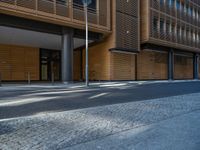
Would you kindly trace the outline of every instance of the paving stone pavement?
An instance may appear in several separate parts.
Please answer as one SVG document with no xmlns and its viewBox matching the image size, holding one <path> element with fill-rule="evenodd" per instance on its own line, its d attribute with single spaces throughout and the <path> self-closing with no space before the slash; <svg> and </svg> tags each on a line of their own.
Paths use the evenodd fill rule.
<svg viewBox="0 0 200 150">
<path fill-rule="evenodd" d="M 200 92 L 195 94 L 191 94 L 150 100 L 135 102 L 131 102 L 122 104 L 118 104 L 82 109 L 62 112 L 46 113 L 41 113 L 34 116 L 16 118 L 14 119 L 4 119 L 0 120 L 0 149 L 5 150 L 12 150 L 19 149 L 28 150 L 32 149 L 51 150 L 66 149 L 82 143 L 99 139 L 105 138 L 108 136 L 117 134 L 121 132 L 152 124 L 158 122 L 171 118 L 179 116 L 200 110 Z"/>
<path fill-rule="evenodd" d="M 196 111 L 182 115 L 178 116 L 165 120 L 155 123 L 128 130 L 121 132 L 102 138 L 84 143 L 79 144 L 71 147 L 65 148 L 63 150 L 116 150 L 199 150 L 200 148 L 200 110 Z"/>
</svg>

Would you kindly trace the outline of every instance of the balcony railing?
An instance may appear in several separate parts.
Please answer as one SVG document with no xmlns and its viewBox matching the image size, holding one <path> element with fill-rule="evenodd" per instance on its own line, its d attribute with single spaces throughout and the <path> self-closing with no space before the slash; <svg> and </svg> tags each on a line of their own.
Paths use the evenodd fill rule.
<svg viewBox="0 0 200 150">
<path fill-rule="evenodd" d="M 179 9 L 174 6 L 168 5 L 168 4 L 158 0 L 150 0 L 150 18 L 148 18 L 150 22 L 148 23 L 150 24 L 149 31 L 149 37 L 151 42 L 160 43 L 165 43 L 166 45 L 171 44 L 176 47 L 180 47 L 182 48 L 184 47 L 188 49 L 196 49 L 200 50 L 200 39 L 199 41 L 200 33 L 200 19 L 196 16 L 192 16 L 195 14 L 189 12 L 182 9 Z M 180 26 L 183 30 L 180 31 Z M 186 28 L 187 30 L 188 33 L 186 33 Z M 191 33 L 194 33 L 195 30 L 195 35 Z M 162 29 L 159 28 L 162 27 Z M 164 21 L 164 26 L 163 24 Z"/>
<path fill-rule="evenodd" d="M 12 11 L 12 10 L 18 13 L 25 13 L 29 15 L 32 15 L 40 17 L 46 17 L 49 19 L 65 21 L 67 22 L 74 23 L 84 24 L 84 11 L 83 6 L 79 4 L 73 3 L 73 0 L 58 1 L 56 0 L 0 0 L 0 9 L 4 9 Z M 110 30 L 110 24 L 109 20 L 111 19 L 107 18 L 110 16 L 110 0 L 99 0 L 97 4 L 97 9 L 94 9 L 88 8 L 88 17 L 89 25 L 93 27 L 99 28 L 101 29 Z"/>
<path fill-rule="evenodd" d="M 196 17 L 192 16 L 194 15 L 192 10 L 188 11 L 188 8 L 187 10 L 185 9 L 180 9 L 180 7 L 176 7 L 176 6 L 173 2 L 173 5 L 168 3 L 166 0 L 165 2 L 162 0 L 150 0 L 150 6 L 151 10 L 153 10 L 157 11 L 158 14 L 163 14 L 179 19 L 188 23 L 192 25 L 199 26 L 200 26 L 200 21 L 199 17 L 195 16 Z M 197 11 L 198 9 L 199 11 L 200 6 L 200 2 L 199 2 L 198 6 L 194 6 L 195 5 L 191 4 L 191 8 L 193 5 L 193 8 L 195 7 Z M 195 15 L 198 13 L 196 11 Z"/>
</svg>

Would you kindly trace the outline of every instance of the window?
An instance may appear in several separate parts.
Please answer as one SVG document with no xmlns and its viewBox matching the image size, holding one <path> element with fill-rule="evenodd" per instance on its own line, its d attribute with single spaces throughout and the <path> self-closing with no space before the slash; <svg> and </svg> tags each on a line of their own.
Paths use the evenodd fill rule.
<svg viewBox="0 0 200 150">
<path fill-rule="evenodd" d="M 187 9 L 188 11 L 188 15 L 191 16 L 192 16 L 192 7 L 191 9 L 188 5 Z"/>
<path fill-rule="evenodd" d="M 160 33 L 164 33 L 164 21 L 161 17 L 160 22 Z"/>
<path fill-rule="evenodd" d="M 92 2 L 89 6 L 88 4 L 88 10 L 90 11 L 94 11 L 95 10 L 96 12 L 96 6 L 97 8 L 96 4 L 97 6 L 96 0 L 92 0 Z M 81 0 L 73 0 L 73 5 L 76 7 L 83 8 L 83 4 Z"/>
<path fill-rule="evenodd" d="M 56 0 L 56 2 L 57 4 L 66 5 L 66 0 Z"/>
<path fill-rule="evenodd" d="M 193 12 L 193 19 L 196 19 L 196 9 L 194 7 Z"/>
<path fill-rule="evenodd" d="M 158 19 L 154 17 L 153 22 L 153 28 L 154 32 L 157 32 L 158 30 Z"/>
<path fill-rule="evenodd" d="M 195 44 L 196 40 L 196 35 L 193 31 L 193 41 Z"/>
<path fill-rule="evenodd" d="M 166 33 L 169 34 L 171 29 L 170 28 L 170 22 L 167 22 L 166 25 Z"/>
<path fill-rule="evenodd" d="M 179 38 L 180 40 L 181 36 L 181 30 L 180 26 L 177 26 L 177 38 Z"/>
<path fill-rule="evenodd" d="M 160 6 L 163 6 L 164 4 L 164 0 L 160 0 Z"/>
<path fill-rule="evenodd" d="M 176 35 L 176 28 L 175 24 L 172 24 L 171 29 L 171 31 L 172 35 Z"/>
<path fill-rule="evenodd" d="M 173 7 L 175 2 L 174 0 L 168 0 L 168 5 L 171 7 Z"/>
<path fill-rule="evenodd" d="M 187 9 L 186 5 L 182 4 L 183 5 L 184 13 L 187 13 Z"/>
<path fill-rule="evenodd" d="M 186 36 L 185 27 L 182 26 L 181 31 L 182 39 L 185 40 Z M 182 40 L 182 42 L 183 42 L 183 41 Z"/>
<path fill-rule="evenodd" d="M 176 9 L 179 10 L 180 10 L 180 1 L 178 0 L 176 2 Z"/>
</svg>

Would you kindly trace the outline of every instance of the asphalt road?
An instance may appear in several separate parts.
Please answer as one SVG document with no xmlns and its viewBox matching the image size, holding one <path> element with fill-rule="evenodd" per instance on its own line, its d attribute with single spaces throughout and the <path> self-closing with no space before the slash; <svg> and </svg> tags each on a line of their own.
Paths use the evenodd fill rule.
<svg viewBox="0 0 200 150">
<path fill-rule="evenodd" d="M 95 87 L 75 89 L 67 89 L 63 87 L 51 88 L 38 87 L 20 88 L 17 87 L 12 89 L 0 88 L 0 119 L 12 118 L 16 117 L 34 115 L 43 112 L 58 112 L 76 109 L 91 107 L 106 105 L 121 103 L 159 98 L 180 95 L 200 92 L 200 82 L 185 82 L 175 83 L 171 82 L 167 83 L 139 84 L 135 84 L 121 85 L 113 87 L 105 87 L 101 88 Z"/>
</svg>

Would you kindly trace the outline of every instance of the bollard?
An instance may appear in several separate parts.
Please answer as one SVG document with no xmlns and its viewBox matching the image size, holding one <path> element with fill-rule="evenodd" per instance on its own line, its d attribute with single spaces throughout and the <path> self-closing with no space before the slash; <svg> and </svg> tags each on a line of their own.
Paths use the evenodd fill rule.
<svg viewBox="0 0 200 150">
<path fill-rule="evenodd" d="M 29 71 L 28 73 L 28 84 L 30 85 L 31 84 L 30 73 Z"/>
<path fill-rule="evenodd" d="M 52 85 L 54 85 L 54 72 L 52 72 L 51 79 Z"/>
</svg>

